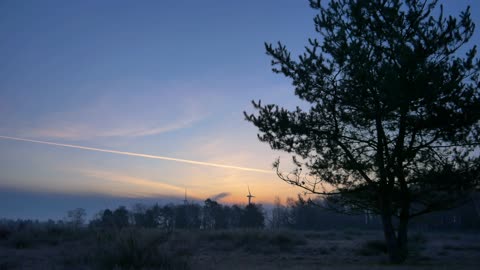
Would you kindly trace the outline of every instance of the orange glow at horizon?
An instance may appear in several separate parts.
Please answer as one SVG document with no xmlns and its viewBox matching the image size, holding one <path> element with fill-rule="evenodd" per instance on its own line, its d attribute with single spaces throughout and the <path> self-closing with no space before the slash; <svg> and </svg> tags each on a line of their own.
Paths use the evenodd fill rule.
<svg viewBox="0 0 480 270">
<path fill-rule="evenodd" d="M 220 160 L 229 156 L 223 156 L 222 159 L 210 160 L 204 162 L 113 150 L 36 140 L 4 136 L 0 135 L 0 139 L 5 139 L 100 152 L 130 156 L 165 160 L 197 165 L 202 165 L 202 167 L 190 166 L 177 170 L 168 171 L 157 169 L 142 170 L 122 167 L 114 168 L 101 168 L 89 165 L 79 168 L 75 165 L 70 168 L 62 168 L 63 173 L 68 172 L 68 181 L 55 182 L 58 180 L 49 179 L 46 186 L 44 181 L 42 186 L 36 184 L 30 185 L 36 189 L 70 193 L 95 193 L 110 196 L 117 196 L 135 198 L 150 198 L 161 197 L 178 198 L 181 202 L 186 188 L 189 200 L 194 200 L 200 203 L 208 198 L 214 199 L 216 195 L 223 193 L 229 194 L 217 199 L 218 203 L 246 205 L 248 201 L 247 197 L 248 193 L 247 187 L 250 186 L 254 203 L 265 204 L 273 203 L 275 197 L 280 197 L 283 201 L 288 197 L 296 197 L 300 190 L 279 180 L 275 172 L 247 167 L 234 166 L 221 164 Z M 232 163 L 244 163 L 249 157 L 229 160 Z"/>
</svg>

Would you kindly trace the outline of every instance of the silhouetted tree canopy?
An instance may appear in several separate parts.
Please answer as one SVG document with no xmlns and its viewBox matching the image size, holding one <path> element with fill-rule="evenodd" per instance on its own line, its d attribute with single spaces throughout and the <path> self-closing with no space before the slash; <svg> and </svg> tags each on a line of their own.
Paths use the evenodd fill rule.
<svg viewBox="0 0 480 270">
<path fill-rule="evenodd" d="M 252 228 L 263 228 L 265 224 L 265 220 L 262 207 L 259 205 L 251 203 L 251 204 L 246 205 L 245 209 L 244 209 L 241 217 L 240 224 L 241 227 Z"/>
<path fill-rule="evenodd" d="M 200 216 L 201 212 L 201 208 L 198 204 L 188 203 L 189 204 L 179 205 L 174 208 L 174 214 L 175 220 L 174 227 L 180 229 L 196 229 L 200 228 L 201 222 L 201 218 Z"/>
<path fill-rule="evenodd" d="M 100 225 L 104 227 L 112 227 L 115 225 L 113 216 L 113 212 L 111 210 L 107 209 L 105 210 L 104 210 L 101 216 L 101 220 Z"/>
<path fill-rule="evenodd" d="M 203 228 L 208 229 L 223 229 L 227 228 L 227 212 L 223 206 L 217 202 L 210 199 L 206 199 L 204 203 L 203 212 Z"/>
<path fill-rule="evenodd" d="M 276 46 L 266 43 L 266 51 L 272 58 L 273 71 L 291 79 L 297 96 L 310 105 L 288 110 L 277 105 L 252 102 L 258 114 L 244 114 L 260 130 L 259 139 L 270 144 L 271 148 L 292 153 L 295 170 L 288 174 L 281 172 L 279 160 L 274 163 L 278 176 L 285 181 L 313 193 L 328 196 L 337 208 L 343 211 L 368 210 L 381 215 L 391 262 L 403 262 L 407 255 L 407 229 L 410 218 L 434 211 L 452 208 L 461 204 L 479 186 L 480 158 L 480 82 L 479 77 L 480 63 L 476 57 L 476 46 L 462 54 L 462 48 L 475 33 L 469 7 L 456 18 L 444 15 L 442 6 L 437 8 L 437 1 L 411 0 L 348 0 L 328 1 L 310 0 L 310 6 L 319 11 L 314 21 L 316 31 L 320 34 L 321 39 L 310 39 L 305 52 L 296 60 L 281 42 Z M 393 216 L 398 218 L 398 227 L 394 223 Z"/>
<path fill-rule="evenodd" d="M 85 221 L 86 216 L 86 212 L 85 209 L 81 208 L 78 208 L 68 211 L 67 216 L 68 222 L 74 226 L 75 227 L 79 227 L 83 225 Z"/>
<path fill-rule="evenodd" d="M 119 228 L 127 227 L 129 224 L 129 213 L 125 206 L 121 206 L 114 210 L 114 211 L 112 215 L 115 226 Z"/>
</svg>

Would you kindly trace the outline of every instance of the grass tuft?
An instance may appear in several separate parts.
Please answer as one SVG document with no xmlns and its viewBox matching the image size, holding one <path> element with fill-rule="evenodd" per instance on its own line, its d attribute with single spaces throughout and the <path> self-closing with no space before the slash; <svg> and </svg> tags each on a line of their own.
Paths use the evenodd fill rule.
<svg viewBox="0 0 480 270">
<path fill-rule="evenodd" d="M 169 237 L 163 233 L 154 232 L 147 230 L 123 230 L 111 235 L 107 235 L 104 239 L 100 237 L 97 243 L 97 248 L 93 257 L 93 262 L 101 269 L 143 269 L 147 268 L 164 269 L 190 269 L 189 258 L 184 252 L 179 252 L 178 249 L 172 249 L 171 246 L 165 244 Z"/>
<path fill-rule="evenodd" d="M 366 242 L 358 249 L 356 253 L 359 255 L 364 256 L 375 256 L 387 253 L 387 247 L 385 241 L 381 240 L 371 240 Z"/>
</svg>

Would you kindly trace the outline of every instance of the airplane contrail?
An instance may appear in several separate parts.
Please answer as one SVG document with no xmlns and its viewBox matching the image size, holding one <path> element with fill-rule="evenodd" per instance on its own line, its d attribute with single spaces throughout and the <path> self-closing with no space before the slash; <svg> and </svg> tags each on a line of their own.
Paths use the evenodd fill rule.
<svg viewBox="0 0 480 270">
<path fill-rule="evenodd" d="M 89 147 L 77 145 L 66 144 L 44 141 L 36 140 L 14 137 L 4 136 L 0 135 L 0 139 L 4 139 L 11 140 L 28 142 L 42 144 L 64 147 L 79 149 L 101 152 L 123 155 L 139 157 L 172 161 L 177 162 L 186 163 L 205 166 L 215 167 L 248 171 L 272 174 L 273 172 L 271 171 L 253 168 L 229 165 L 198 161 L 169 157 L 153 155 L 137 153 L 105 149 Z"/>
</svg>

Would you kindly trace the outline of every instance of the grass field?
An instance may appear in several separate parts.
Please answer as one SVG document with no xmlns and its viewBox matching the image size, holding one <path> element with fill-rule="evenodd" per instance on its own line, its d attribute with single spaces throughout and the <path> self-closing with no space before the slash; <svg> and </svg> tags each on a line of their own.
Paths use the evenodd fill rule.
<svg viewBox="0 0 480 270">
<path fill-rule="evenodd" d="M 7 269 L 226 269 L 230 270 L 241 269 L 339 269 L 477 269 L 480 264 L 480 235 L 476 233 L 420 233 L 412 232 L 410 239 L 410 257 L 404 266 L 388 265 L 381 231 L 344 230 L 315 232 L 252 230 L 224 231 L 178 231 L 167 233 L 152 229 L 125 229 L 120 231 L 66 230 L 30 230 L 13 232 L 3 236 L 0 241 L 0 270 Z"/>
</svg>

